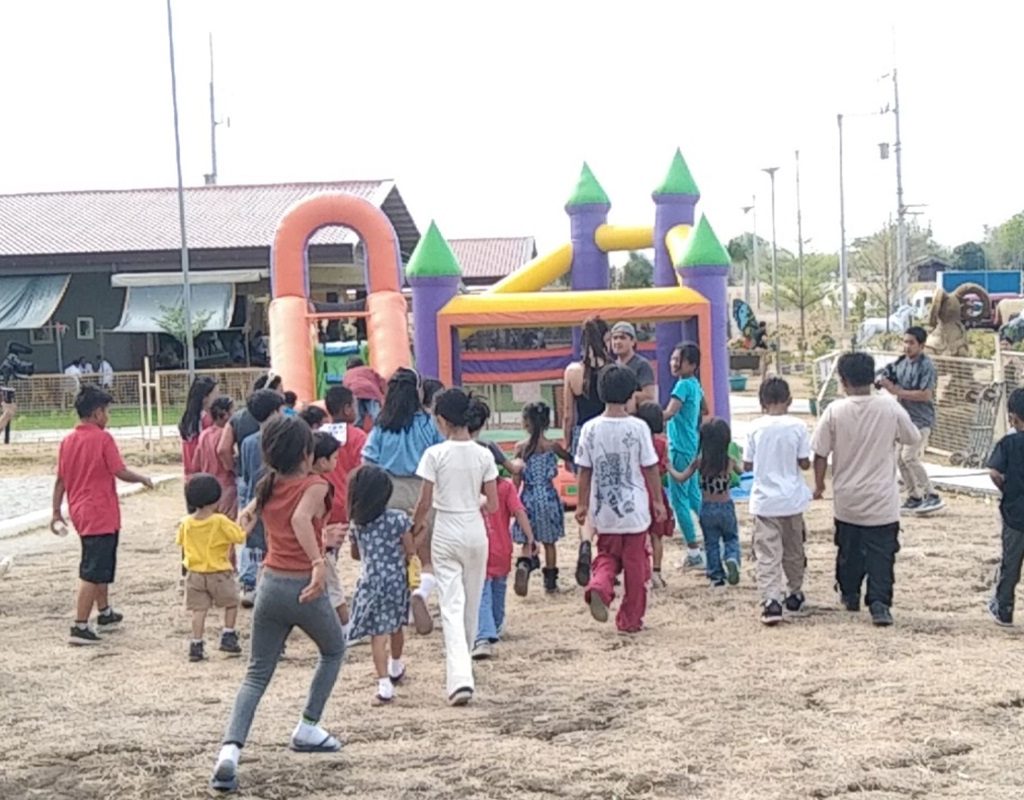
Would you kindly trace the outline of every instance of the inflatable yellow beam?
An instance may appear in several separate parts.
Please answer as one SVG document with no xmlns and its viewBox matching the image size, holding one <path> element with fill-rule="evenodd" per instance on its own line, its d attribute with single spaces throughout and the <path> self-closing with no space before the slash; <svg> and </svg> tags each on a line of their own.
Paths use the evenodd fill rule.
<svg viewBox="0 0 1024 800">
<path fill-rule="evenodd" d="M 680 224 L 670 229 L 666 234 L 665 241 L 672 263 L 675 264 L 679 262 L 686 247 L 691 230 L 690 225 Z"/>
<path fill-rule="evenodd" d="M 604 252 L 645 249 L 653 246 L 653 226 L 618 226 L 605 224 L 598 227 L 595 233 L 595 243 Z"/>
<path fill-rule="evenodd" d="M 531 292 L 539 291 L 571 270 L 573 255 L 572 244 L 565 244 L 551 252 L 538 256 L 495 284 L 486 291 L 483 295 Z"/>
</svg>

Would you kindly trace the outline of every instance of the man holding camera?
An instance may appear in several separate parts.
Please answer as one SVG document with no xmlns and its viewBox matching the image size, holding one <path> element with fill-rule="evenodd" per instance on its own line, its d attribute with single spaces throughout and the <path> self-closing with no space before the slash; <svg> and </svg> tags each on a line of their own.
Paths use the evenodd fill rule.
<svg viewBox="0 0 1024 800">
<path fill-rule="evenodd" d="M 921 435 L 919 443 L 901 445 L 898 464 L 908 497 L 900 509 L 904 512 L 915 514 L 932 512 L 941 509 L 944 503 L 935 491 L 924 467 L 922 461 L 935 420 L 934 396 L 937 383 L 937 372 L 933 362 L 923 351 L 927 333 L 920 326 L 912 326 L 904 334 L 904 356 L 882 372 L 877 385 L 893 394 L 908 413 Z"/>
</svg>

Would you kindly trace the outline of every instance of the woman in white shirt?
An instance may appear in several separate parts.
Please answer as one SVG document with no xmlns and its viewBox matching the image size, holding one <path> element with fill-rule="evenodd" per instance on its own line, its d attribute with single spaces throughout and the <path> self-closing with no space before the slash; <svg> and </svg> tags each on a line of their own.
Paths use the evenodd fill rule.
<svg viewBox="0 0 1024 800">
<path fill-rule="evenodd" d="M 455 387 L 440 394 L 435 403 L 436 422 L 447 441 L 427 448 L 416 472 L 423 482 L 414 520 L 414 528 L 418 536 L 424 528 L 431 508 L 436 512 L 430 550 L 439 593 L 446 657 L 448 702 L 454 706 L 466 705 L 472 698 L 475 687 L 470 652 L 476 631 L 488 552 L 487 534 L 481 511 L 491 513 L 497 509 L 496 466 L 490 451 L 475 442 L 469 432 L 487 412 L 485 404 Z"/>
</svg>

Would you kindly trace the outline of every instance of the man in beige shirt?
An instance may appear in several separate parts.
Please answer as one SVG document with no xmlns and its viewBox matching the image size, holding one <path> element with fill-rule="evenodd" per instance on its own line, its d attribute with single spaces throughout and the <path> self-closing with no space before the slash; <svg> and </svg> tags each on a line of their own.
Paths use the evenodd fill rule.
<svg viewBox="0 0 1024 800">
<path fill-rule="evenodd" d="M 823 498 L 828 457 L 832 457 L 834 515 L 838 550 L 836 571 L 838 586 L 844 606 L 851 611 L 859 611 L 862 582 L 867 578 L 866 600 L 874 625 L 892 625 L 891 613 L 895 555 L 899 549 L 900 498 L 897 479 L 897 445 L 915 445 L 921 437 L 906 411 L 892 398 L 872 393 L 875 374 L 874 358 L 864 353 L 847 353 L 840 357 L 837 369 L 846 397 L 829 405 L 823 414 L 812 439 L 816 499 Z"/>
</svg>

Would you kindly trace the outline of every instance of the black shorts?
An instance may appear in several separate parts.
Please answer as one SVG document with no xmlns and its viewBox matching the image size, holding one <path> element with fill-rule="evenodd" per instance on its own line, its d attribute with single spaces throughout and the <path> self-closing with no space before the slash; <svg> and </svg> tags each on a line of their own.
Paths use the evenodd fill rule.
<svg viewBox="0 0 1024 800">
<path fill-rule="evenodd" d="M 115 577 L 119 532 L 108 534 L 81 536 L 82 553 L 79 574 L 80 579 L 87 582 L 98 584 L 109 584 L 114 582 Z"/>
</svg>

